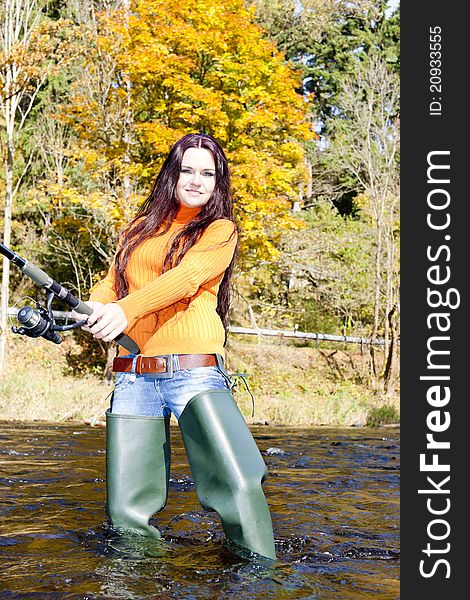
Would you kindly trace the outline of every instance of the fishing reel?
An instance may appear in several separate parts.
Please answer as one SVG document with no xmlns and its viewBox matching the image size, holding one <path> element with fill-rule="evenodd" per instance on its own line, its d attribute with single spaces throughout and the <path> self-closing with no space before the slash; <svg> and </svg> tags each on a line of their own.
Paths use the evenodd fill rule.
<svg viewBox="0 0 470 600">
<path fill-rule="evenodd" d="M 51 306 L 55 295 L 53 292 L 48 292 L 47 299 L 45 308 L 35 300 L 35 308 L 28 305 L 23 306 L 18 312 L 16 316 L 21 325 L 20 327 L 12 326 L 12 332 L 18 334 L 25 335 L 32 338 L 42 337 L 59 345 L 62 341 L 62 336 L 57 332 L 70 330 L 86 324 L 87 320 L 80 321 L 66 325 L 57 325 L 53 313 Z"/>
</svg>

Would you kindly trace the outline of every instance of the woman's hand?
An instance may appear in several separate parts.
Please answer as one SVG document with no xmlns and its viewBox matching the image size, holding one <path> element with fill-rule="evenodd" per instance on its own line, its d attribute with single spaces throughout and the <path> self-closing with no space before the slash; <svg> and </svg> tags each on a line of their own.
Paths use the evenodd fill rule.
<svg viewBox="0 0 470 600">
<path fill-rule="evenodd" d="M 87 316 L 86 314 L 77 312 L 73 309 L 70 314 L 71 318 L 72 318 L 76 321 L 81 321 L 87 319 L 89 315 Z M 94 310 L 99 306 L 103 306 L 104 304 L 100 302 L 94 301 L 87 301 L 83 303 L 87 305 L 93 310 Z M 80 327 L 86 331 L 90 331 L 89 330 L 85 324 L 84 326 Z"/>
<path fill-rule="evenodd" d="M 97 339 L 101 339 L 106 342 L 111 341 L 124 331 L 128 324 L 128 322 L 122 309 L 118 304 L 114 303 L 103 304 L 98 302 L 87 302 L 93 309 L 93 313 L 89 315 L 87 325 L 82 327 L 82 329 L 91 333 Z"/>
</svg>

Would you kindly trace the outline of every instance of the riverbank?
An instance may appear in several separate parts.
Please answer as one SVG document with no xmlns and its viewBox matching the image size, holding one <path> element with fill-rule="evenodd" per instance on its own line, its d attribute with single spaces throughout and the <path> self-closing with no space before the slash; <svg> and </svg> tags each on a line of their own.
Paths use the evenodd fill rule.
<svg viewBox="0 0 470 600">
<path fill-rule="evenodd" d="M 324 345 L 319 348 L 282 344 L 248 342 L 245 336 L 232 336 L 227 347 L 227 367 L 232 372 L 248 373 L 247 379 L 255 399 L 255 411 L 252 415 L 252 400 L 240 379 L 234 392 L 240 408 L 248 423 L 297 426 L 323 425 L 340 426 L 357 426 L 390 424 L 399 422 L 399 389 L 397 384 L 393 394 L 387 397 L 372 391 L 368 376 L 368 351 L 355 346 Z M 99 374 L 73 375 L 66 359 L 67 353 L 78 351 L 71 335 L 59 346 L 41 339 L 32 340 L 18 337 L 10 339 L 6 370 L 0 379 L 0 420 L 43 421 L 57 422 L 78 421 L 94 425 L 103 423 L 104 410 L 108 407 L 112 386 L 106 383 Z"/>
</svg>

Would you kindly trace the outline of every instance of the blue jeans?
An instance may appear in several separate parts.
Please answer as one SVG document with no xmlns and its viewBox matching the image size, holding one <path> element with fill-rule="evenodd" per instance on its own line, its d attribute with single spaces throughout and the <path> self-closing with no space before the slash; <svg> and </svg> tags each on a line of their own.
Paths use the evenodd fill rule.
<svg viewBox="0 0 470 600">
<path fill-rule="evenodd" d="M 174 370 L 172 378 L 163 378 L 157 374 L 138 374 L 130 372 L 117 372 L 115 378 L 115 386 L 111 403 L 111 412 L 117 414 L 140 416 L 169 416 L 172 412 L 178 420 L 190 399 L 199 393 L 210 389 L 229 390 L 229 379 L 217 366 L 211 367 L 198 367 L 190 369 L 179 370 L 178 356 L 173 354 L 173 366 Z M 129 358 L 136 355 L 128 355 Z"/>
</svg>

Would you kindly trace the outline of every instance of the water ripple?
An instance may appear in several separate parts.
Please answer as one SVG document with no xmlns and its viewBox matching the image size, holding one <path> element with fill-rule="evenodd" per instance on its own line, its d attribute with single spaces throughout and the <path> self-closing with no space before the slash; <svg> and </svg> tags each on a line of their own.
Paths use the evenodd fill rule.
<svg viewBox="0 0 470 600">
<path fill-rule="evenodd" d="M 204 599 L 232 597 L 236 600 L 302 598 L 361 600 L 366 597 L 388 600 L 399 598 L 399 432 L 353 429 L 308 429 L 252 427 L 270 473 L 264 485 L 273 520 L 278 561 L 268 565 L 235 556 L 225 539 L 218 515 L 204 511 L 199 505 L 178 429 L 172 428 L 172 466 L 167 506 L 151 520 L 162 533 L 162 540 L 119 534 L 107 524 L 105 512 L 104 456 L 105 432 L 101 429 L 64 424 L 54 425 L 30 423 L 2 424 L 0 443 L 2 468 L 0 508 L 4 535 L 0 537 L 0 557 L 2 561 L 1 598 L 81 599 Z"/>
</svg>

